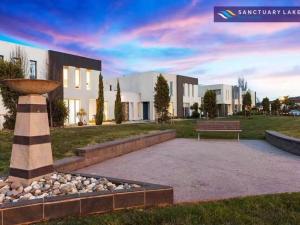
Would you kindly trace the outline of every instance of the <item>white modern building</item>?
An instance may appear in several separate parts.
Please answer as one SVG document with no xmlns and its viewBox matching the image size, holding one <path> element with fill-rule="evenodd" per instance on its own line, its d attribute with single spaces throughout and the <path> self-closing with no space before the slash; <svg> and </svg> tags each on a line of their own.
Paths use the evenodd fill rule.
<svg viewBox="0 0 300 225">
<path fill-rule="evenodd" d="M 235 85 L 219 84 L 216 84 L 212 85 L 199 85 L 199 97 L 203 98 L 205 94 L 206 91 L 211 90 L 215 92 L 216 94 L 216 98 L 218 107 L 217 114 L 219 116 L 225 116 L 232 115 L 241 111 L 242 111 L 242 106 L 243 96 L 246 92 L 241 90 L 241 88 Z M 253 108 L 256 104 L 256 92 L 249 90 L 247 90 L 251 93 L 252 106 Z"/>
<path fill-rule="evenodd" d="M 145 72 L 117 78 L 109 79 L 104 80 L 104 86 L 105 92 L 113 92 L 116 90 L 117 80 L 119 80 L 121 91 L 122 102 L 126 104 L 124 109 L 128 109 L 125 113 L 125 119 L 142 120 L 155 120 L 156 116 L 154 106 L 154 90 L 157 79 L 160 73 L 158 72 Z M 161 73 L 167 81 L 169 85 L 170 100 L 169 113 L 174 117 L 187 117 L 191 115 L 190 106 L 197 102 L 199 105 L 202 99 L 198 97 L 198 79 L 179 75 Z"/>
<path fill-rule="evenodd" d="M 49 50 L 36 48 L 27 46 L 21 46 L 8 42 L 0 41 L 0 60 L 11 60 L 14 58 L 13 53 L 17 49 L 21 50 L 27 61 L 26 71 L 26 78 L 35 79 L 47 79 L 60 81 L 63 85 L 49 94 L 49 99 L 63 99 L 69 110 L 69 117 L 65 124 L 76 124 L 78 121 L 77 113 L 80 109 L 84 109 L 87 114 L 85 121 L 92 124 L 94 122 L 96 111 L 96 100 L 98 97 L 98 83 L 102 65 L 100 60 Z M 124 120 L 155 120 L 154 99 L 154 88 L 156 83 L 157 77 L 160 73 L 156 72 L 148 72 L 117 78 L 104 79 L 104 121 L 114 120 L 114 106 L 116 91 L 117 79 L 120 83 L 121 93 L 121 99 L 123 106 L 123 110 Z M 191 113 L 190 106 L 196 102 L 200 104 L 202 99 L 198 97 L 198 79 L 196 78 L 172 74 L 163 74 L 169 85 L 171 101 L 169 109 L 170 114 L 175 117 L 188 117 Z M 2 103 L 2 99 L 0 99 L 0 127 L 4 121 L 3 117 L 7 112 Z"/>
</svg>

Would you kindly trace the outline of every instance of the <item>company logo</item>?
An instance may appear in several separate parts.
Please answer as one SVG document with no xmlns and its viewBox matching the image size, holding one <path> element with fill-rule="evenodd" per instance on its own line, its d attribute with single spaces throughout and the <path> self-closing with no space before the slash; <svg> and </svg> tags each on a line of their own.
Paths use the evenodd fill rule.
<svg viewBox="0 0 300 225">
<path fill-rule="evenodd" d="M 277 7 L 279 6 L 269 7 L 271 6 L 266 7 L 248 6 L 244 7 L 236 6 L 215 6 L 214 9 L 214 21 L 217 22 L 300 22 L 300 7 Z"/>
<path fill-rule="evenodd" d="M 229 9 L 222 11 L 221 11 L 217 14 L 224 19 L 228 20 L 229 19 L 235 16 L 238 16 L 231 10 L 227 10 Z"/>
</svg>

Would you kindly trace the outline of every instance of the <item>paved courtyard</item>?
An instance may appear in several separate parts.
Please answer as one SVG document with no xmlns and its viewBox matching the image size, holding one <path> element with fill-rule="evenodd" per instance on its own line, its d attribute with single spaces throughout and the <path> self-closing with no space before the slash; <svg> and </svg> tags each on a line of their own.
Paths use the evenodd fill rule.
<svg viewBox="0 0 300 225">
<path fill-rule="evenodd" d="M 283 192 L 300 192 L 300 157 L 282 151 L 268 144 L 267 142 L 259 140 L 226 141 L 222 140 L 202 140 L 199 142 L 193 139 L 175 139 L 170 141 L 160 144 L 116 158 L 79 170 L 81 172 L 121 178 L 155 183 L 173 186 L 174 188 L 175 202 L 199 201 L 204 200 L 220 199 L 232 197 Z"/>
</svg>

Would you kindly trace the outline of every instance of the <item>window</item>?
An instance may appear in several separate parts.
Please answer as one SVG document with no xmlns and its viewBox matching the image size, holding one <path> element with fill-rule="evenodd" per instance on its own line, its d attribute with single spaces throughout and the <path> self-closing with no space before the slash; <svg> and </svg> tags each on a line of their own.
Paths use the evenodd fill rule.
<svg viewBox="0 0 300 225">
<path fill-rule="evenodd" d="M 188 84 L 188 96 L 190 96 L 190 84 Z"/>
<path fill-rule="evenodd" d="M 4 56 L 2 55 L 0 55 L 0 60 L 4 60 Z"/>
<path fill-rule="evenodd" d="M 80 88 L 80 73 L 79 69 L 75 69 L 75 88 Z"/>
<path fill-rule="evenodd" d="M 192 85 L 192 97 L 194 97 L 194 85 Z"/>
<path fill-rule="evenodd" d="M 90 71 L 88 70 L 86 74 L 86 89 L 89 90 L 90 90 Z"/>
<path fill-rule="evenodd" d="M 112 91 L 112 85 L 110 85 L 110 91 Z"/>
<path fill-rule="evenodd" d="M 183 84 L 183 96 L 185 96 L 185 84 Z"/>
<path fill-rule="evenodd" d="M 217 90 L 213 90 L 216 94 L 217 95 L 221 95 L 221 89 L 215 89 Z"/>
<path fill-rule="evenodd" d="M 64 88 L 68 87 L 68 67 L 64 67 L 63 70 L 63 87 L 66 87 Z"/>
<path fill-rule="evenodd" d="M 29 73 L 30 79 L 37 79 L 37 62 L 33 60 L 30 60 L 30 64 Z"/>
<path fill-rule="evenodd" d="M 15 57 L 12 59 L 13 63 L 16 63 L 14 64 L 20 63 L 20 58 Z"/>
<path fill-rule="evenodd" d="M 68 118 L 68 123 L 71 124 L 77 124 L 75 123 L 79 122 L 79 118 L 77 116 L 77 112 L 79 112 L 80 108 L 80 100 L 72 99 L 65 99 L 64 101 L 66 105 L 67 106 L 68 106 L 69 113 Z"/>
<path fill-rule="evenodd" d="M 171 96 L 173 96 L 173 81 L 170 81 L 169 90 L 170 97 Z"/>
</svg>

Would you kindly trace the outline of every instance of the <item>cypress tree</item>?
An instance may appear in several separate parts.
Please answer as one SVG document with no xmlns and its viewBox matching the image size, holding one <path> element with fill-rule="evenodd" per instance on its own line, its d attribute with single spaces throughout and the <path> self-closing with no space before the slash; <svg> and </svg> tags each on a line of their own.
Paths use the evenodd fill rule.
<svg viewBox="0 0 300 225">
<path fill-rule="evenodd" d="M 159 117 L 160 118 L 158 118 L 160 122 L 166 121 L 169 119 L 168 114 L 168 109 L 170 101 L 169 88 L 167 81 L 161 74 L 157 77 L 157 82 L 155 87 L 154 104 L 156 111 Z"/>
<path fill-rule="evenodd" d="M 122 122 L 122 106 L 120 89 L 119 80 L 117 82 L 117 90 L 115 103 L 115 107 L 114 111 L 115 115 L 115 120 L 116 124 L 121 124 Z"/>
<path fill-rule="evenodd" d="M 95 119 L 96 125 L 101 125 L 103 121 L 104 102 L 103 82 L 103 77 L 100 72 L 99 78 L 98 91 L 98 99 L 96 101 L 96 117 Z"/>
</svg>

